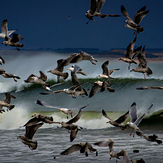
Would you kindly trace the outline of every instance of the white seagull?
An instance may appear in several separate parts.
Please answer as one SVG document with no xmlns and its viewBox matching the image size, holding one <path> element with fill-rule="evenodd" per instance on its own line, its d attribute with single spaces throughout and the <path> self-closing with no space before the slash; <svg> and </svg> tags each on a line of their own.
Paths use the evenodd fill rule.
<svg viewBox="0 0 163 163">
<path fill-rule="evenodd" d="M 138 118 L 136 105 L 135 101 L 131 106 L 129 113 L 130 113 L 131 121 L 126 123 L 128 124 L 127 125 L 132 128 L 132 131 L 130 135 L 131 136 L 133 132 L 134 130 L 134 132 L 138 131 L 142 132 L 141 131 L 138 126 L 142 120 L 145 116 L 147 112 L 148 111 L 152 108 L 153 104 L 151 104 L 151 105 L 145 113 Z M 134 133 L 133 136 L 134 138 Z"/>
<path fill-rule="evenodd" d="M 5 39 L 5 36 L 9 36 L 14 32 L 18 30 L 14 30 L 8 31 L 7 23 L 7 19 L 6 19 L 2 21 L 1 26 L 1 30 L 0 37 L 4 39 Z"/>
</svg>

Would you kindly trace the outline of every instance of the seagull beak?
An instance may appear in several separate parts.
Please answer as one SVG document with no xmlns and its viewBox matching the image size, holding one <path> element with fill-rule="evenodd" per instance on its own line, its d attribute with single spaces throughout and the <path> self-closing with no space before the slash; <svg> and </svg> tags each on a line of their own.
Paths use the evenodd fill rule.
<svg viewBox="0 0 163 163">
<path fill-rule="evenodd" d="M 62 109 L 58 110 L 61 111 L 62 111 Z"/>
</svg>

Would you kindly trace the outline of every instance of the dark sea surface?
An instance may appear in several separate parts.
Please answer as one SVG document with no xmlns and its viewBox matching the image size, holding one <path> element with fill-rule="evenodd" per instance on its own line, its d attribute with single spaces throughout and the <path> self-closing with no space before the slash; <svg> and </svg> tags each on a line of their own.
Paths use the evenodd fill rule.
<svg viewBox="0 0 163 163">
<path fill-rule="evenodd" d="M 90 152 L 88 157 L 78 151 L 66 156 L 59 155 L 62 151 L 74 144 L 87 141 L 92 144 L 99 140 L 108 139 L 114 140 L 114 151 L 118 152 L 123 149 L 125 149 L 130 159 L 138 159 L 142 158 L 148 163 L 161 163 L 163 159 L 163 144 L 159 145 L 155 142 L 150 142 L 135 135 L 135 137 L 130 136 L 131 129 L 129 128 L 123 131 L 108 124 L 106 118 L 101 115 L 102 108 L 106 111 L 109 117 L 116 119 L 124 113 L 129 110 L 132 103 L 136 101 L 138 114 L 139 115 L 143 114 L 153 102 L 154 105 L 147 114 L 144 120 L 140 123 L 139 127 L 143 132 L 144 134 L 151 135 L 155 134 L 158 135 L 159 139 L 163 140 L 163 116 L 158 116 L 163 110 L 163 90 L 137 90 L 136 87 L 147 86 L 163 86 L 163 62 L 151 63 L 147 65 L 152 69 L 153 74 L 145 80 L 143 74 L 128 71 L 128 64 L 118 60 L 119 59 L 109 59 L 109 69 L 120 68 L 120 70 L 113 73 L 111 76 L 115 78 L 110 84 L 111 88 L 115 89 L 114 93 L 100 91 L 91 98 L 78 96 L 76 100 L 64 93 L 45 95 L 41 95 L 40 92 L 46 92 L 42 87 L 35 84 L 28 84 L 23 81 L 31 74 L 39 75 L 40 70 L 44 72 L 48 77 L 48 82 L 52 84 L 56 84 L 56 76 L 46 72 L 57 67 L 57 59 L 66 58 L 71 54 L 62 54 L 46 51 L 1 51 L 0 55 L 5 59 L 6 63 L 0 66 L 7 72 L 15 74 L 22 78 L 16 82 L 12 79 L 7 79 L 0 76 L 0 100 L 4 100 L 4 93 L 8 92 L 16 96 L 16 99 L 12 99 L 11 104 L 15 104 L 15 108 L 11 111 L 0 114 L 0 162 L 116 162 L 115 158 L 110 159 L 109 148 L 92 146 L 98 150 L 98 156 Z M 54 118 L 54 121 L 67 121 L 66 115 L 61 112 L 57 109 L 48 108 L 35 104 L 36 100 L 44 101 L 51 105 L 70 108 L 78 108 L 88 104 L 90 105 L 83 110 L 81 119 L 76 124 L 83 127 L 83 130 L 79 131 L 76 139 L 72 142 L 70 142 L 69 134 L 67 130 L 62 128 L 57 128 L 61 125 L 53 124 L 45 124 L 40 128 L 39 128 L 34 136 L 33 140 L 38 142 L 38 146 L 36 150 L 32 151 L 17 138 L 20 135 L 25 135 L 25 128 L 21 127 L 30 119 L 33 113 L 40 113 Z M 95 78 L 102 73 L 101 64 L 108 59 L 106 58 L 94 58 L 98 60 L 96 65 L 91 64 L 89 61 L 83 61 L 78 64 L 88 76 L 77 75 L 82 85 L 86 89 L 91 89 L 95 81 L 103 79 Z M 69 72 L 69 77 L 64 84 L 52 88 L 52 90 L 57 90 L 72 87 L 71 77 Z M 139 150 L 139 153 L 133 153 L 133 150 Z M 131 69 L 136 67 L 138 65 L 131 65 Z M 70 72 L 65 69 L 71 66 L 71 65 L 65 67 L 64 71 Z M 119 162 L 123 162 L 123 158 L 117 161 Z"/>
</svg>

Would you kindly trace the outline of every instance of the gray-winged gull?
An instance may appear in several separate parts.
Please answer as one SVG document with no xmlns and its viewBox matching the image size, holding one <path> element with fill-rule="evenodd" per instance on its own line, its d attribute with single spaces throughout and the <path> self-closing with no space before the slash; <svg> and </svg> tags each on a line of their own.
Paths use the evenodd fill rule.
<svg viewBox="0 0 163 163">
<path fill-rule="evenodd" d="M 151 75 L 153 73 L 151 69 L 148 67 L 147 66 L 148 63 L 146 58 L 145 55 L 145 51 L 144 53 L 145 49 L 145 46 L 144 46 L 140 53 L 138 55 L 138 59 L 139 63 L 138 67 L 135 68 L 130 71 L 133 72 L 131 71 L 142 73 L 144 74 L 144 79 L 146 79 L 145 74 L 145 72 L 147 76 Z"/>
<path fill-rule="evenodd" d="M 22 47 L 20 48 L 24 47 L 24 44 L 18 42 L 21 40 L 23 40 L 23 37 L 21 35 L 14 33 L 12 35 L 12 38 L 8 37 L 10 36 L 5 36 L 5 41 L 1 44 L 3 44 L 16 47 L 17 50 L 20 50 L 19 47 Z"/>
<path fill-rule="evenodd" d="M 1 24 L 1 30 L 0 37 L 4 39 L 5 39 L 5 36 L 9 36 L 14 32 L 18 30 L 12 30 L 8 31 L 7 22 L 9 21 L 6 19 L 4 19 Z"/>
<path fill-rule="evenodd" d="M 61 111 L 65 114 L 67 114 L 67 118 L 68 120 L 68 115 L 70 115 L 72 119 L 72 117 L 77 113 L 75 112 L 81 108 L 65 108 L 57 106 L 53 106 L 48 104 L 44 101 L 37 100 L 36 103 L 37 104 L 38 104 L 42 106 L 44 106 L 50 108 L 59 109 L 59 111 Z"/>
<path fill-rule="evenodd" d="M 110 79 L 115 79 L 109 76 L 115 71 L 120 70 L 118 67 L 118 69 L 108 70 L 109 61 L 108 60 L 104 62 L 101 67 L 103 71 L 101 75 L 100 73 L 97 77 L 106 78 L 104 79 L 109 79 L 110 82 Z"/>
<path fill-rule="evenodd" d="M 134 130 L 134 132 L 138 131 L 142 132 L 141 131 L 138 126 L 142 120 L 145 116 L 147 112 L 148 111 L 152 108 L 153 104 L 149 107 L 147 111 L 138 118 L 136 105 L 135 101 L 131 106 L 130 110 L 129 111 L 131 119 L 131 121 L 126 123 L 128 124 L 127 125 L 132 128 L 132 131 L 130 135 L 131 136 L 133 132 Z M 134 138 L 134 133 L 133 136 Z"/>
<path fill-rule="evenodd" d="M 111 14 L 101 14 L 100 11 L 101 13 L 101 8 L 102 8 L 105 2 L 105 0 L 90 0 L 90 8 L 85 14 L 85 15 L 89 20 L 86 24 L 88 24 L 90 20 L 92 20 L 95 22 L 94 17 L 95 16 L 97 16 L 101 18 L 105 18 L 106 16 L 111 17 L 118 17 L 121 15 Z"/>
<path fill-rule="evenodd" d="M 96 65 L 95 62 L 99 62 L 95 59 L 94 58 L 94 57 L 89 54 L 85 52 L 81 51 L 80 53 L 74 53 L 77 55 L 69 62 L 72 63 L 76 63 L 80 62 L 84 60 L 88 60 L 89 61 L 93 64 Z"/>
<path fill-rule="evenodd" d="M 146 10 L 145 12 L 146 6 L 143 7 L 138 11 L 137 12 L 134 16 L 133 20 L 131 19 L 128 13 L 123 5 L 121 5 L 121 11 L 123 15 L 124 16 L 128 19 L 124 21 L 127 23 L 124 27 L 127 27 L 135 31 L 137 32 L 135 33 L 143 32 L 144 30 L 144 28 L 139 25 L 142 20 L 146 15 L 149 11 L 150 10 Z"/>
<path fill-rule="evenodd" d="M 15 79 L 20 79 L 20 77 L 16 75 L 6 72 L 5 70 L 0 67 L 0 75 L 1 75 L 5 78 L 13 78 L 16 83 L 18 81 Z"/>
<path fill-rule="evenodd" d="M 128 69 L 130 70 L 131 63 L 137 64 L 137 63 L 134 59 L 134 58 L 141 50 L 142 46 L 138 47 L 139 48 L 134 49 L 134 47 L 136 40 L 137 37 L 135 37 L 130 43 L 127 47 L 126 53 L 125 57 L 120 57 L 119 60 L 123 60 L 121 61 L 129 63 Z"/>
<path fill-rule="evenodd" d="M 98 154 L 97 149 L 93 148 L 91 144 L 87 142 L 83 143 L 85 142 L 82 142 L 78 144 L 73 144 L 73 145 L 62 152 L 61 151 L 60 155 L 68 155 L 74 152 L 79 151 L 81 152 L 79 153 L 85 153 L 86 158 L 88 155 L 88 151 L 90 151 L 90 153 L 96 152 L 96 157 Z"/>
<path fill-rule="evenodd" d="M 76 138 L 78 131 L 82 129 L 83 128 L 79 126 L 74 124 L 75 123 L 81 118 L 82 113 L 82 109 L 83 109 L 89 105 L 84 105 L 86 106 L 81 107 L 77 115 L 68 121 L 66 122 L 57 122 L 62 125 L 62 128 L 65 128 L 69 130 L 67 131 L 71 131 L 70 134 L 70 142 L 71 142 Z"/>
<path fill-rule="evenodd" d="M 115 90 L 111 88 L 107 82 L 106 81 L 100 82 L 102 81 L 95 81 L 93 85 L 89 94 L 89 98 L 93 97 L 101 87 L 101 92 L 105 91 L 106 89 L 110 92 L 115 92 Z"/>
<path fill-rule="evenodd" d="M 53 122 L 53 118 L 51 115 L 50 117 L 42 114 L 35 113 L 31 116 L 34 117 L 28 121 L 23 127 L 26 126 L 30 126 L 40 123 L 38 122 L 42 122 L 50 124 L 55 124 L 54 120 Z"/>
</svg>

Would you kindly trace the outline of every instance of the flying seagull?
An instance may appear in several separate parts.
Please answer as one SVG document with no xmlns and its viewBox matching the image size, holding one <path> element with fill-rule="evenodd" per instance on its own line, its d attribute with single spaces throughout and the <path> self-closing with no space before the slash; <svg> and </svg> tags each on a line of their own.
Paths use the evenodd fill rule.
<svg viewBox="0 0 163 163">
<path fill-rule="evenodd" d="M 2 101 L 0 101 L 0 113 L 6 112 L 5 111 L 3 108 L 3 107 L 7 107 L 7 111 L 10 110 L 11 110 L 16 106 L 14 105 L 9 104 L 11 103 L 11 98 L 15 99 L 16 97 L 9 93 L 5 93 L 5 99 Z"/>
<path fill-rule="evenodd" d="M 61 111 L 65 114 L 67 114 L 67 118 L 68 120 L 68 115 L 72 116 L 71 117 L 71 118 L 75 115 L 77 110 L 81 109 L 79 108 L 65 108 L 57 106 L 52 106 L 43 101 L 38 100 L 37 99 L 36 104 L 38 104 L 42 106 L 50 108 L 59 109 L 59 111 Z"/>
<path fill-rule="evenodd" d="M 71 61 L 71 60 L 78 54 L 74 53 L 73 54 L 69 56 L 69 57 L 65 59 L 61 59 L 57 60 L 57 67 L 53 70 L 49 70 L 48 72 L 53 74 L 56 75 L 57 75 L 57 82 L 59 83 L 60 78 L 61 76 L 63 80 L 64 78 L 64 80 L 68 78 L 68 73 L 66 72 L 64 73 L 63 71 L 65 66 L 69 65 Z"/>
<path fill-rule="evenodd" d="M 5 41 L 1 44 L 3 44 L 16 47 L 17 50 L 19 51 L 20 50 L 19 47 L 22 47 L 20 48 L 24 47 L 24 44 L 18 42 L 21 40 L 23 40 L 23 37 L 21 35 L 14 33 L 12 34 L 12 38 L 8 37 L 10 36 L 5 36 Z"/>
<path fill-rule="evenodd" d="M 79 153 L 85 153 L 86 158 L 88 155 L 88 151 L 90 151 L 90 153 L 96 152 L 96 157 L 98 154 L 97 149 L 93 148 L 91 144 L 87 142 L 85 143 L 82 142 L 78 144 L 73 144 L 73 145 L 62 152 L 61 151 L 60 155 L 68 155 L 74 152 L 79 151 L 81 152 Z"/>
<path fill-rule="evenodd" d="M 70 131 L 70 142 L 71 142 L 76 138 L 78 131 L 82 129 L 83 128 L 79 126 L 74 124 L 75 123 L 81 118 L 82 113 L 82 109 L 83 109 L 89 105 L 84 105 L 86 106 L 81 107 L 79 110 L 78 114 L 67 122 L 57 122 L 62 125 L 62 129 L 63 128 L 69 129 L 67 130 Z"/>
<path fill-rule="evenodd" d="M 95 16 L 102 18 L 105 18 L 106 16 L 111 17 L 118 17 L 121 15 L 111 14 L 102 14 L 100 13 L 103 6 L 105 2 L 105 0 L 90 0 L 90 8 L 85 14 L 85 15 L 89 20 L 86 24 L 88 24 L 90 20 L 92 20 L 95 22 L 94 17 Z"/>
<path fill-rule="evenodd" d="M 37 130 L 37 129 L 41 127 L 44 123 L 39 123 L 31 126 L 27 126 L 25 127 L 26 129 L 25 135 L 23 136 L 18 136 L 17 138 L 21 140 L 22 142 L 23 143 L 28 146 L 31 150 L 35 150 L 36 149 L 38 144 L 37 141 L 33 141 L 33 137 Z"/>
<path fill-rule="evenodd" d="M 143 73 L 144 75 L 144 79 L 146 79 L 145 74 L 145 72 L 147 76 L 151 75 L 153 73 L 151 69 L 148 67 L 147 66 L 148 63 L 146 58 L 145 55 L 145 46 L 144 46 L 140 53 L 138 55 L 138 59 L 139 63 L 138 67 L 135 68 L 130 71 L 130 72 L 134 71 L 135 72 Z"/>
<path fill-rule="evenodd" d="M 18 30 L 12 30 L 8 31 L 8 25 L 7 24 L 8 20 L 6 19 L 4 19 L 1 24 L 1 30 L 0 37 L 4 39 L 5 39 L 5 36 L 9 36 L 14 32 Z"/>
<path fill-rule="evenodd" d="M 40 75 L 41 76 L 34 75 L 36 74 L 32 74 L 25 80 L 23 81 L 26 83 L 32 83 L 39 84 L 43 86 L 43 88 L 47 90 L 49 88 L 50 90 L 49 86 L 50 88 L 50 85 L 46 83 L 47 79 L 47 76 L 41 71 L 39 71 Z"/>
<path fill-rule="evenodd" d="M 126 123 L 128 124 L 127 125 L 132 128 L 132 131 L 130 135 L 131 136 L 133 132 L 134 130 L 134 132 L 138 131 L 142 132 L 141 131 L 138 127 L 138 126 L 145 116 L 147 112 L 148 111 L 152 108 L 153 104 L 149 107 L 147 111 L 138 118 L 136 105 L 135 101 L 131 106 L 130 110 L 129 111 L 131 119 L 131 121 Z M 134 133 L 133 136 L 134 138 Z"/>
<path fill-rule="evenodd" d="M 54 124 L 56 122 L 53 121 L 53 117 L 52 116 L 50 117 L 46 116 L 42 114 L 35 113 L 31 116 L 34 117 L 28 121 L 23 127 L 28 126 L 30 126 L 38 124 L 40 122 L 42 122 L 50 124 Z"/>
<path fill-rule="evenodd" d="M 157 144 L 162 144 L 162 140 L 159 140 L 157 135 L 154 134 L 149 136 L 144 134 L 142 134 L 144 133 L 140 131 L 136 131 L 136 134 L 141 137 L 142 137 L 148 141 L 155 142 L 159 143 Z"/>
<path fill-rule="evenodd" d="M 76 63 L 80 62 L 84 60 L 88 60 L 89 61 L 93 64 L 96 65 L 95 62 L 99 62 L 95 59 L 94 58 L 94 57 L 85 52 L 81 51 L 80 53 L 74 53 L 77 55 L 69 62 L 72 63 Z"/>
<path fill-rule="evenodd" d="M 130 70 L 130 67 L 132 63 L 137 64 L 137 63 L 134 59 L 135 56 L 141 51 L 142 47 L 143 46 L 137 47 L 139 48 L 134 49 L 134 47 L 137 37 L 135 37 L 130 43 L 127 47 L 126 53 L 125 57 L 120 57 L 119 60 L 123 60 L 121 61 L 129 63 L 128 69 Z"/>
<path fill-rule="evenodd" d="M 56 93 L 56 94 L 61 93 L 65 93 L 71 96 L 73 97 L 71 98 L 75 98 L 80 95 L 82 96 L 86 96 L 85 95 L 87 96 L 87 92 L 85 89 L 83 89 L 80 91 L 76 91 L 76 89 L 80 87 L 80 83 L 79 85 L 71 86 L 70 88 L 62 89 L 64 90 L 59 90 L 48 92 L 46 93 L 42 92 L 39 94 L 46 95 Z"/>
<path fill-rule="evenodd" d="M 104 62 L 101 67 L 103 71 L 102 74 L 101 74 L 96 77 L 100 77 L 105 79 L 109 79 L 110 82 L 110 79 L 115 79 L 109 76 L 115 71 L 119 70 L 121 69 L 118 69 L 108 70 L 109 61 L 108 60 Z"/>
<path fill-rule="evenodd" d="M 114 145 L 114 141 L 111 139 L 104 139 L 106 140 L 99 141 L 93 144 L 98 146 L 101 147 L 109 147 L 110 160 L 112 158 L 120 159 L 116 152 L 115 153 L 113 149 Z"/>
<path fill-rule="evenodd" d="M 136 34 L 140 32 L 143 32 L 144 30 L 144 28 L 139 25 L 142 20 L 147 14 L 149 11 L 150 10 L 146 10 L 146 6 L 143 7 L 138 11 L 137 12 L 134 16 L 133 20 L 131 19 L 128 13 L 123 5 L 121 5 L 121 11 L 123 15 L 124 16 L 128 19 L 124 21 L 127 23 L 124 27 L 127 27 L 137 32 L 136 33 Z"/>
<path fill-rule="evenodd" d="M 15 79 L 22 79 L 18 76 L 7 72 L 5 70 L 0 67 L 0 75 L 1 75 L 5 78 L 13 78 L 16 83 L 18 81 Z"/>
<path fill-rule="evenodd" d="M 116 91 L 109 86 L 109 85 L 106 81 L 100 82 L 102 81 L 95 81 L 93 85 L 89 94 L 89 98 L 93 97 L 98 91 L 101 87 L 101 92 L 104 92 L 106 89 L 110 92 L 114 92 Z"/>
<path fill-rule="evenodd" d="M 129 111 L 128 111 L 123 115 L 121 116 L 116 120 L 115 121 L 108 117 L 108 116 L 104 110 L 102 110 L 102 112 L 103 116 L 107 118 L 108 120 L 109 118 L 109 122 L 105 122 L 107 123 L 111 123 L 110 124 L 116 127 L 120 127 L 122 130 L 126 129 L 126 125 L 120 123 L 123 123 L 127 118 L 129 114 Z"/>
</svg>

